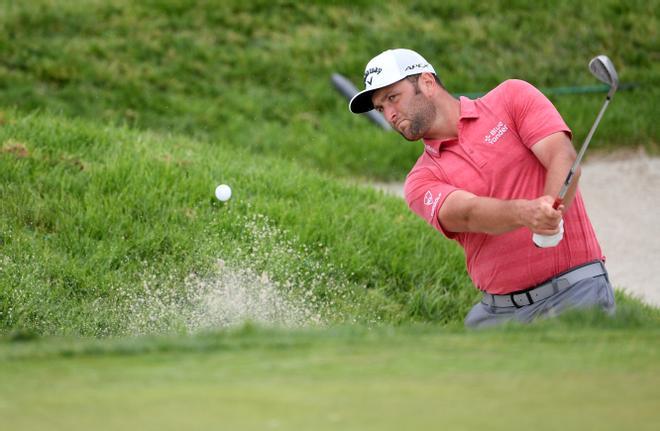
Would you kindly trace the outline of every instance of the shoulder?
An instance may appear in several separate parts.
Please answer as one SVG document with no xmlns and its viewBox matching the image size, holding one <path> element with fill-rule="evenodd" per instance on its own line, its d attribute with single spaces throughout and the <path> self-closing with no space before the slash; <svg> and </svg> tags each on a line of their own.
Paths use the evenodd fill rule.
<svg viewBox="0 0 660 431">
<path fill-rule="evenodd" d="M 424 159 L 426 155 L 424 152 L 418 159 L 415 164 L 408 173 L 405 180 L 405 184 L 408 184 L 430 173 L 430 171 L 427 166 L 427 160 Z"/>
<path fill-rule="evenodd" d="M 512 98 L 510 97 L 522 96 L 540 93 L 540 91 L 534 86 L 528 82 L 520 79 L 509 79 L 504 81 L 488 93 L 485 97 Z"/>
<path fill-rule="evenodd" d="M 426 185 L 428 181 L 432 181 L 436 178 L 432 170 L 429 166 L 429 160 L 427 160 L 428 155 L 424 152 L 418 159 L 414 166 L 407 175 L 404 184 L 404 195 L 408 201 L 408 197 L 414 194 L 417 189 Z"/>
</svg>

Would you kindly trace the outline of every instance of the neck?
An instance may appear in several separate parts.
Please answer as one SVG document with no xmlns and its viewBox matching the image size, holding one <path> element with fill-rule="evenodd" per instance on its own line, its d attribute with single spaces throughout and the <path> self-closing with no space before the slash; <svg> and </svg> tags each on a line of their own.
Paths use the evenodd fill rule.
<svg viewBox="0 0 660 431">
<path fill-rule="evenodd" d="M 425 139 L 441 140 L 443 139 L 456 138 L 458 135 L 458 123 L 460 115 L 460 101 L 445 91 L 441 91 L 437 96 L 435 103 L 437 112 L 436 119 L 433 125 L 424 136 Z"/>
</svg>

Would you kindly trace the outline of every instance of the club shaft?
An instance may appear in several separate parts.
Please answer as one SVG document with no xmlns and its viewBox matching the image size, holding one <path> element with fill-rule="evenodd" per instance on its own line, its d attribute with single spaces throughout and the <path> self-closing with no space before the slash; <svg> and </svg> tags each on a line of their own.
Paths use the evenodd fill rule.
<svg viewBox="0 0 660 431">
<path fill-rule="evenodd" d="M 353 85 L 351 81 L 337 73 L 331 75 L 331 80 L 336 89 L 349 100 L 358 93 L 358 89 Z M 393 129 L 383 116 L 382 114 L 375 110 L 371 110 L 363 114 L 383 129 L 389 131 Z"/>
<path fill-rule="evenodd" d="M 571 168 L 561 189 L 555 202 L 554 208 L 556 209 L 562 202 L 572 182 L 576 170 L 579 165 L 590 142 L 598 126 L 605 111 L 609 104 L 611 98 L 609 94 L 599 113 L 586 138 Z"/>
</svg>

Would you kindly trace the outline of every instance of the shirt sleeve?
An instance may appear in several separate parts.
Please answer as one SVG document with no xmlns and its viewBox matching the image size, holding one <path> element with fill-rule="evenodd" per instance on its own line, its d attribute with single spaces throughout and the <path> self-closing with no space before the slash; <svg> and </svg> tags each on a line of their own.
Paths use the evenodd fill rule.
<svg viewBox="0 0 660 431">
<path fill-rule="evenodd" d="M 555 107 L 548 98 L 532 85 L 524 81 L 512 79 L 505 82 L 507 93 L 511 95 L 507 100 L 507 108 L 515 123 L 517 131 L 524 145 L 530 148 L 542 139 L 554 133 L 562 131 L 572 138 L 572 133 Z"/>
<path fill-rule="evenodd" d="M 414 168 L 407 177 L 404 187 L 404 195 L 407 203 L 410 209 L 447 237 L 453 239 L 455 234 L 444 229 L 438 219 L 438 212 L 448 195 L 459 189 L 454 186 L 440 180 L 427 169 L 423 168 Z"/>
</svg>

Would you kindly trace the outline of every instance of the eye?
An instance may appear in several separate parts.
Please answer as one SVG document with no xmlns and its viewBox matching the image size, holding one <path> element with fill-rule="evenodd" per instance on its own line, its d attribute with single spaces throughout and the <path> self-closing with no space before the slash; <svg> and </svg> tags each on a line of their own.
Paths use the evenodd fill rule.
<svg viewBox="0 0 660 431">
<path fill-rule="evenodd" d="M 398 94 L 393 94 L 389 96 L 388 97 L 388 101 L 393 102 L 395 101 L 398 96 Z"/>
</svg>

